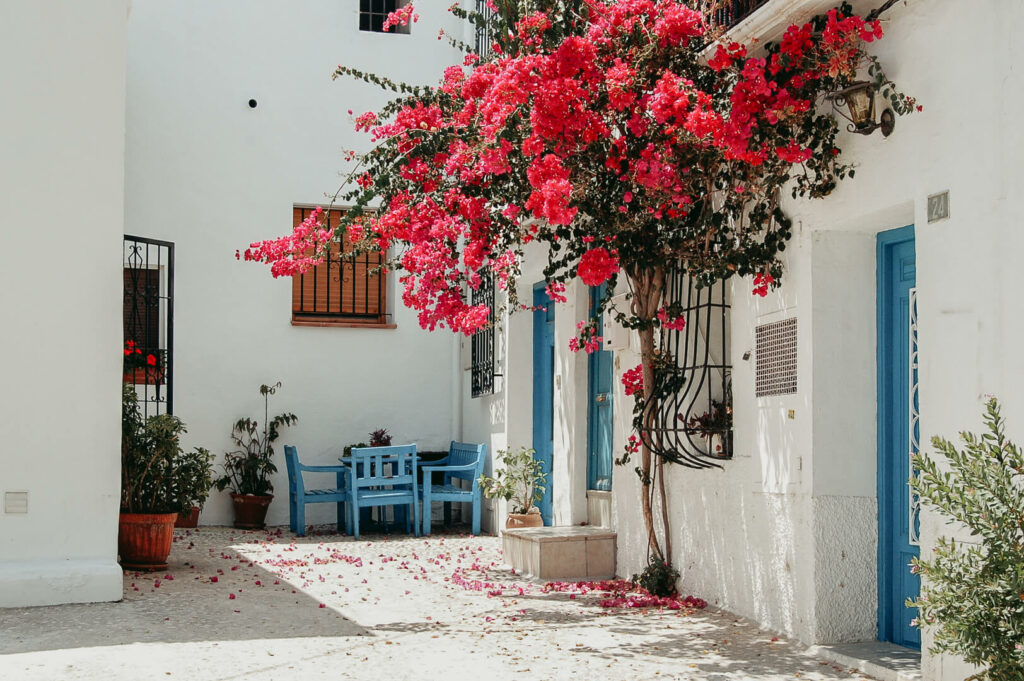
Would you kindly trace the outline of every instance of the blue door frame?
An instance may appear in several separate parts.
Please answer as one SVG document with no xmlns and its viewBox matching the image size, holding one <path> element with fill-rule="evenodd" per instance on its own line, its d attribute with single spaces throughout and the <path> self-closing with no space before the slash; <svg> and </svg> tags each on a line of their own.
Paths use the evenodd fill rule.
<svg viewBox="0 0 1024 681">
<path fill-rule="evenodd" d="M 610 491 L 612 486 L 613 398 L 613 352 L 604 349 L 588 354 L 588 463 L 587 468 L 588 482 L 587 489 L 592 490 Z M 590 288 L 590 313 L 592 318 L 598 310 L 601 300 L 605 297 L 607 285 Z M 597 334 L 603 336 L 603 319 L 599 318 Z"/>
<path fill-rule="evenodd" d="M 541 464 L 542 469 L 547 475 L 543 497 L 538 505 L 545 525 L 551 526 L 553 522 L 552 505 L 553 424 L 554 332 L 555 307 L 547 294 L 544 281 L 534 285 L 533 300 L 534 307 L 533 318 L 533 442 L 534 456 Z"/>
<path fill-rule="evenodd" d="M 917 612 L 905 606 L 906 599 L 919 595 L 920 578 L 909 569 L 910 558 L 919 555 L 919 548 L 911 538 L 911 523 L 917 523 L 912 511 L 908 482 L 911 476 L 910 453 L 917 441 L 917 430 L 916 351 L 916 331 L 912 331 L 912 319 L 916 314 L 914 297 L 916 282 L 916 261 L 913 225 L 877 234 L 877 385 L 878 395 L 877 434 L 878 439 L 877 470 L 879 531 L 878 568 L 878 639 L 913 648 L 920 648 L 920 631 L 909 624 Z"/>
</svg>

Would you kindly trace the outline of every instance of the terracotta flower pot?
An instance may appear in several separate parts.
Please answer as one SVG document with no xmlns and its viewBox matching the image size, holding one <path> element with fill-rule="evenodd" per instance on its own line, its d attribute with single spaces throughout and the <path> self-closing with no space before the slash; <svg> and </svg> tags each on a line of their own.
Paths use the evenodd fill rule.
<svg viewBox="0 0 1024 681">
<path fill-rule="evenodd" d="M 128 384 L 137 385 L 155 385 L 164 383 L 164 369 L 153 367 L 137 367 L 123 372 L 123 382 Z"/>
<path fill-rule="evenodd" d="M 198 519 L 201 508 L 193 506 L 189 513 L 179 513 L 176 521 L 174 525 L 175 528 L 196 528 L 198 524 Z"/>
<path fill-rule="evenodd" d="M 265 520 L 269 505 L 274 497 L 270 495 L 241 495 L 231 492 L 235 518 L 234 527 L 242 529 L 263 529 L 265 525 Z"/>
<path fill-rule="evenodd" d="M 178 513 L 154 514 L 143 514 L 121 513 L 119 521 L 118 550 L 120 563 L 123 568 L 144 571 L 163 570 L 167 568 L 167 558 L 172 546 L 174 524 L 178 516 Z"/>
<path fill-rule="evenodd" d="M 543 526 L 543 521 L 542 516 L 538 513 L 517 514 L 509 513 L 506 520 L 506 529 L 511 529 L 535 527 L 539 527 Z"/>
</svg>

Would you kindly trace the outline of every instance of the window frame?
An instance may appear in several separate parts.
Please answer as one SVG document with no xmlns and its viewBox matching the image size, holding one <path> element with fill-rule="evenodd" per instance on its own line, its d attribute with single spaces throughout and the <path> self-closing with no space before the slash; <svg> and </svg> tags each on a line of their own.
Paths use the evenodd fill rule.
<svg viewBox="0 0 1024 681">
<path fill-rule="evenodd" d="M 368 274 L 371 267 L 386 266 L 387 254 L 380 254 L 374 262 L 366 255 L 352 262 L 350 281 L 357 281 L 361 269 L 366 280 L 364 287 L 364 301 L 365 311 L 361 314 L 354 310 L 358 300 L 358 288 L 353 289 L 352 310 L 345 311 L 345 279 L 347 267 L 343 253 L 350 252 L 351 245 L 346 235 L 338 255 L 304 273 L 292 276 L 291 313 L 291 325 L 302 327 L 387 328 L 395 328 L 390 310 L 390 278 L 387 269 L 375 275 Z M 293 224 L 298 224 L 314 210 L 315 206 L 300 204 L 293 204 Z M 330 227 L 335 228 L 348 207 L 334 207 L 324 211 Z M 370 294 L 370 279 L 378 277 L 375 314 L 369 312 Z M 314 310 L 303 309 L 308 296 L 306 278 L 312 276 Z M 328 285 L 322 299 L 327 308 L 320 312 L 314 307 L 321 302 L 317 294 L 317 284 L 322 280 Z M 338 283 L 338 297 L 336 310 L 331 297 L 331 281 Z M 332 273 L 332 266 L 338 269 Z"/>
<path fill-rule="evenodd" d="M 383 31 L 383 24 L 391 12 L 399 10 L 408 4 L 409 0 L 360 0 L 358 12 L 358 31 L 368 33 L 403 35 L 410 35 L 411 24 L 393 26 L 387 31 Z M 384 11 L 377 11 L 373 9 L 373 3 L 378 1 L 384 3 Z M 387 9 L 393 1 L 395 9 Z"/>
</svg>

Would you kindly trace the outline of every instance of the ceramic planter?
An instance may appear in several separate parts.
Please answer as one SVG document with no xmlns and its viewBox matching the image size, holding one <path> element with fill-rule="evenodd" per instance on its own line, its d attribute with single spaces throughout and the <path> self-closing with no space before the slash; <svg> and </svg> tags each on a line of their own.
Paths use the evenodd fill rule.
<svg viewBox="0 0 1024 681">
<path fill-rule="evenodd" d="M 123 568 L 132 570 L 145 571 L 165 570 L 173 539 L 173 531 L 175 522 L 178 517 L 178 513 L 147 514 L 121 513 L 119 521 L 118 546 L 119 560 Z"/>
<path fill-rule="evenodd" d="M 506 520 L 506 529 L 511 529 L 535 527 L 539 527 L 543 526 L 543 521 L 542 516 L 538 513 L 517 514 L 509 513 Z"/>
<path fill-rule="evenodd" d="M 196 528 L 198 524 L 198 519 L 200 511 L 199 507 L 193 506 L 189 513 L 179 513 L 176 521 L 174 525 L 175 528 L 185 528 L 187 529 Z"/>
<path fill-rule="evenodd" d="M 164 383 L 164 368 L 142 367 L 137 367 L 123 372 L 123 382 L 132 385 L 155 385 Z"/>
<path fill-rule="evenodd" d="M 235 518 L 234 527 L 242 529 L 263 529 L 265 525 L 265 520 L 269 505 L 273 499 L 273 495 L 242 495 L 231 492 Z"/>
</svg>

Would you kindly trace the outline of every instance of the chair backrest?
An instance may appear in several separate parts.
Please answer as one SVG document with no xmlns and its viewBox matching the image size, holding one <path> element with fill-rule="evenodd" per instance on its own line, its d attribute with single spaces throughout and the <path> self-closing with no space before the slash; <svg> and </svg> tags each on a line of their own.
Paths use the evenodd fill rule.
<svg viewBox="0 0 1024 681">
<path fill-rule="evenodd" d="M 351 479 L 353 486 L 358 488 L 410 484 L 416 483 L 417 448 L 416 444 L 405 445 L 381 447 L 353 448 L 350 455 L 354 473 Z"/>
<path fill-rule="evenodd" d="M 296 446 L 286 445 L 284 447 L 287 471 L 289 480 L 289 487 L 293 492 L 300 493 L 304 491 L 303 481 L 300 470 Z"/>
<path fill-rule="evenodd" d="M 473 482 L 477 480 L 483 472 L 486 444 L 476 444 L 451 441 L 449 452 L 446 465 L 459 466 L 475 464 L 475 468 L 470 471 L 455 471 L 450 473 L 450 478 L 458 478 Z"/>
</svg>

